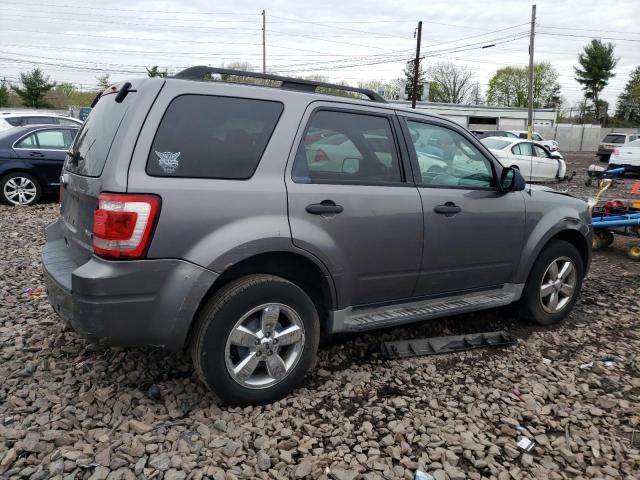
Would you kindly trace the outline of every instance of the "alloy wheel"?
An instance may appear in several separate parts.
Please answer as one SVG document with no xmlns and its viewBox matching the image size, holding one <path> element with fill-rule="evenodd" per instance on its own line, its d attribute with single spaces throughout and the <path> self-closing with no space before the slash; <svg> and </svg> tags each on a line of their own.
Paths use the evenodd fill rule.
<svg viewBox="0 0 640 480">
<path fill-rule="evenodd" d="M 575 265 L 571 259 L 567 257 L 561 257 L 552 261 L 546 270 L 542 278 L 540 289 L 540 300 L 543 308 L 547 313 L 554 314 L 559 312 L 565 308 L 570 302 L 575 294 L 577 282 L 577 277 Z"/>
<path fill-rule="evenodd" d="M 234 381 L 246 388 L 259 389 L 271 387 L 284 379 L 294 368 L 298 362 L 304 349 L 305 339 L 304 326 L 300 317 L 293 309 L 283 304 L 269 303 L 250 309 L 233 327 L 227 339 L 225 349 L 225 361 L 228 373 Z"/>
<path fill-rule="evenodd" d="M 37 195 L 37 188 L 34 182 L 29 178 L 20 176 L 16 176 L 9 179 L 4 186 L 4 196 L 9 202 L 15 205 L 27 205 L 33 203 Z"/>
</svg>

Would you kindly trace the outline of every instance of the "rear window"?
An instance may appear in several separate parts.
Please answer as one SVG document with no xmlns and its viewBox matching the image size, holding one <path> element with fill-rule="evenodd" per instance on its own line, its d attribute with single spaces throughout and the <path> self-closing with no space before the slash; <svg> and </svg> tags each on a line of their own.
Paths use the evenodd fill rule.
<svg viewBox="0 0 640 480">
<path fill-rule="evenodd" d="M 147 174 L 154 176 L 231 179 L 249 179 L 256 169 L 283 110 L 283 105 L 279 102 L 252 99 L 198 95 L 182 95 L 173 100 L 167 109 L 157 131 L 147 162 Z"/>
<path fill-rule="evenodd" d="M 507 141 L 500 140 L 492 138 L 486 138 L 481 140 L 481 144 L 482 142 L 487 148 L 497 150 L 501 150 L 505 148 L 507 146 L 511 144 L 511 142 Z"/>
<path fill-rule="evenodd" d="M 23 121 L 23 117 L 5 117 L 4 120 L 13 126 L 21 126 Z"/>
<path fill-rule="evenodd" d="M 67 157 L 64 168 L 68 171 L 79 175 L 97 177 L 101 174 L 114 139 L 127 110 L 136 96 L 129 93 L 120 104 L 115 102 L 115 95 L 110 95 L 100 99 L 78 133 L 72 148 L 72 155 Z"/>
<path fill-rule="evenodd" d="M 624 144 L 625 140 L 625 136 L 623 135 L 608 135 L 603 139 L 602 143 L 607 143 Z"/>
</svg>

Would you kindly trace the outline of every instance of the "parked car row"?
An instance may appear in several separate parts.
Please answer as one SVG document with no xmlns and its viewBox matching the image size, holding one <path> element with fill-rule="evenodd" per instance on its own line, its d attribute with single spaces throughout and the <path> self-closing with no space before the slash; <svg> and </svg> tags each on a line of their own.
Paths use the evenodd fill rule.
<svg viewBox="0 0 640 480">
<path fill-rule="evenodd" d="M 35 112 L 1 112 L 0 117 L 0 202 L 11 205 L 27 205 L 37 202 L 42 196 L 56 191 L 59 187 L 59 179 L 65 156 L 82 124 L 80 120 L 59 114 Z"/>
</svg>

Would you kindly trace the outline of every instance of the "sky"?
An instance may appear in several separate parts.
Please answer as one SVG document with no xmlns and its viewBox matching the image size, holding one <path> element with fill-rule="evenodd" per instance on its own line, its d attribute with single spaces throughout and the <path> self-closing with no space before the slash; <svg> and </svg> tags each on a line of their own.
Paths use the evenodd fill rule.
<svg viewBox="0 0 640 480">
<path fill-rule="evenodd" d="M 320 2 L 285 0 L 246 1 L 165 0 L 0 0 L 0 76 L 16 83 L 21 72 L 38 66 L 56 82 L 70 82 L 83 89 L 96 87 L 98 75 L 109 73 L 111 80 L 116 81 L 145 74 L 145 66 L 158 65 L 172 72 L 194 65 L 220 66 L 229 62 L 249 62 L 257 71 L 262 69 L 262 9 L 266 12 L 266 58 L 268 71 L 297 76 L 322 75 L 333 81 L 344 80 L 356 86 L 359 80 L 389 80 L 402 77 L 406 61 L 415 56 L 416 41 L 414 34 L 419 19 L 423 22 L 421 49 L 425 67 L 437 62 L 448 61 L 471 68 L 484 93 L 491 77 L 501 66 L 528 66 L 528 45 L 532 2 L 523 0 L 382 1 L 324 0 Z M 565 106 L 574 106 L 584 95 L 572 72 L 578 55 L 592 37 L 615 43 L 615 53 L 620 58 L 614 77 L 600 96 L 613 108 L 633 69 L 640 64 L 640 1 L 636 0 L 537 0 L 535 61 L 548 61 L 558 70 Z"/>
</svg>

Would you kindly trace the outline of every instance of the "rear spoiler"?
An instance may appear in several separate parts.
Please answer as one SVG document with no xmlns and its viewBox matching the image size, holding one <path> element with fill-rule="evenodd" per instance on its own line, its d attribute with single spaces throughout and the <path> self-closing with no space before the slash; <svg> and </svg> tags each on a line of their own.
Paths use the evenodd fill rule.
<svg viewBox="0 0 640 480">
<path fill-rule="evenodd" d="M 113 94 L 117 94 L 115 98 L 116 103 L 121 103 L 128 94 L 130 92 L 136 92 L 137 90 L 131 89 L 132 85 L 131 82 L 124 82 L 126 83 L 112 85 L 103 91 L 98 93 L 92 102 L 91 107 L 93 108 L 102 97 L 108 95 Z"/>
</svg>

